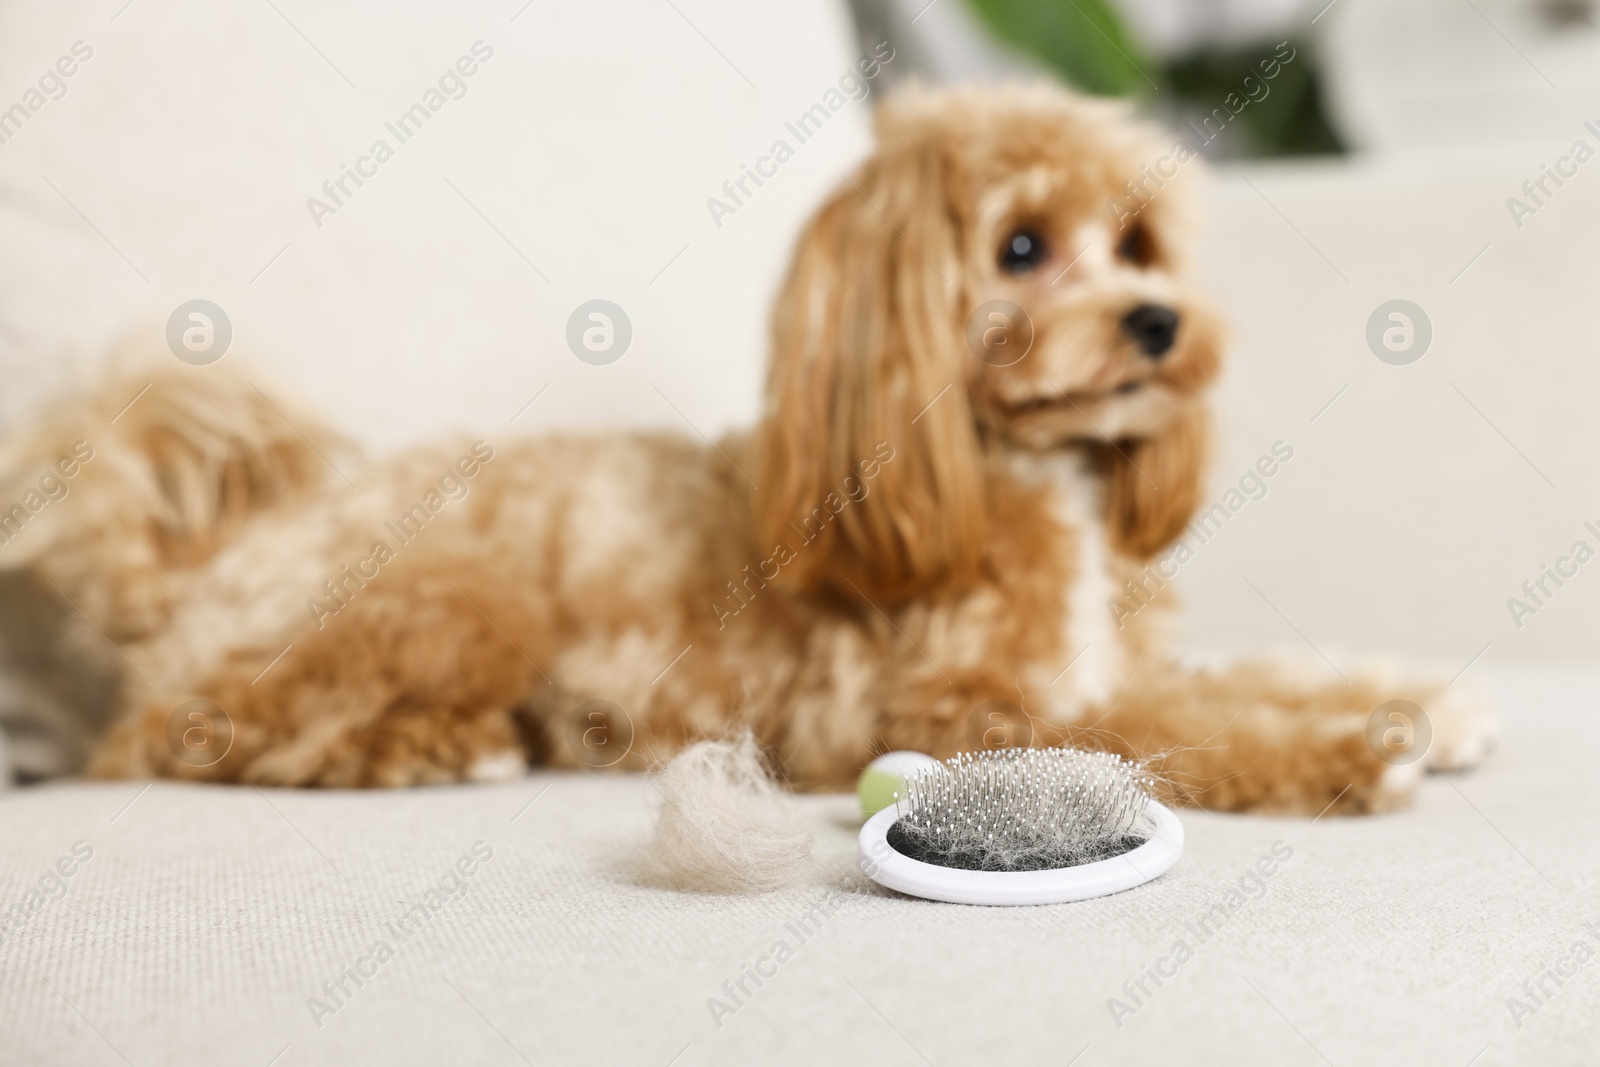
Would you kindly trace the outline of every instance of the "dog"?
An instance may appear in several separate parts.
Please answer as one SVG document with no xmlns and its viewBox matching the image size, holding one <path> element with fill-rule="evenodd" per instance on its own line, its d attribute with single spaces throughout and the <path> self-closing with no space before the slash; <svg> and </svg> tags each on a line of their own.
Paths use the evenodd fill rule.
<svg viewBox="0 0 1600 1067">
<path fill-rule="evenodd" d="M 1109 749 L 1153 765 L 1176 799 L 1214 809 L 1294 813 L 1383 811 L 1406 801 L 1425 768 L 1468 767 L 1483 757 L 1491 731 L 1480 705 L 1455 689 L 1371 673 L 1346 680 L 1282 659 L 1205 671 L 1180 665 L 1167 649 L 1171 591 L 1121 616 L 1110 604 L 1185 528 L 1204 493 L 1208 388 L 1220 371 L 1226 328 L 1192 277 L 1197 220 L 1189 170 L 1153 176 L 1149 165 L 1173 147 L 1118 105 L 1047 87 L 901 91 L 878 108 L 875 150 L 805 225 L 773 314 L 769 378 L 759 424 L 711 445 L 656 432 L 443 442 L 365 466 L 330 428 L 216 365 L 112 379 L 10 444 L 3 468 L 19 486 L 81 447 L 71 498 L 24 515 L 5 562 L 46 582 L 114 648 L 122 680 L 118 713 L 89 760 L 90 774 L 342 788 L 506 779 L 533 765 L 642 769 L 694 740 L 747 727 L 798 789 L 850 789 L 865 763 L 887 748 L 947 755 L 1002 744 L 1077 744 Z M 1396 698 L 1424 708 L 1433 738 L 1425 759 L 1401 761 L 1370 739 L 1374 710 Z"/>
</svg>

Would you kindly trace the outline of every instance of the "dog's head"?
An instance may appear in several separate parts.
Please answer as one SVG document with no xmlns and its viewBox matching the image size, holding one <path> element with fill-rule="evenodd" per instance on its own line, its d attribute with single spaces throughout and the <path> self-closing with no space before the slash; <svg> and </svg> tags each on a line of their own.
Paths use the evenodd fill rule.
<svg viewBox="0 0 1600 1067">
<path fill-rule="evenodd" d="M 894 459 L 876 464 L 867 497 L 842 509 L 795 562 L 802 581 L 815 585 L 842 577 L 892 599 L 975 572 L 986 524 L 985 451 L 1088 448 L 1105 474 L 1107 519 L 1115 544 L 1133 556 L 1150 556 L 1179 534 L 1197 501 L 1206 432 L 1200 394 L 1218 370 L 1221 324 L 1186 280 L 1194 214 L 1184 186 L 1191 153 L 1131 120 L 1122 105 L 1039 88 L 903 92 L 879 108 L 877 151 L 818 212 L 805 230 L 775 314 L 773 354 L 759 454 L 758 524 L 772 541 L 792 540 L 801 519 L 860 479 L 862 464 L 892 448 Z"/>
</svg>

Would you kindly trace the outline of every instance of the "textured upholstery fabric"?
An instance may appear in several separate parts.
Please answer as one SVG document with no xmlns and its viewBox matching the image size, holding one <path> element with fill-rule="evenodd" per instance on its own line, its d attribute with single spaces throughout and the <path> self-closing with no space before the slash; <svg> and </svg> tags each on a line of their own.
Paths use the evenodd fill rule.
<svg viewBox="0 0 1600 1067">
<path fill-rule="evenodd" d="M 1501 749 L 1478 774 L 1429 780 L 1411 811 L 1365 819 L 1290 820 L 1183 813 L 1189 844 L 1177 867 L 1155 883 L 1108 899 L 1045 908 L 983 909 L 922 902 L 867 888 L 851 876 L 856 822 L 849 797 L 808 798 L 820 856 L 812 883 L 754 898 L 698 897 L 636 885 L 627 858 L 649 825 L 652 789 L 638 777 L 538 774 L 519 784 L 377 793 L 294 793 L 158 784 L 69 784 L 14 791 L 0 799 L 0 905 L 8 910 L 0 952 L 0 1061 L 8 1065 L 215 1064 L 462 1064 L 1050 1063 L 1351 1064 L 1593 1064 L 1600 1007 L 1600 961 L 1571 962 L 1574 942 L 1600 948 L 1600 789 L 1593 774 L 1600 675 L 1520 672 L 1495 677 L 1507 724 Z M 18 925 L 12 910 L 80 840 L 94 853 L 63 880 L 64 892 Z M 1213 910 L 1278 842 L 1294 852 L 1229 915 Z M 1548 967 L 1577 970 L 1536 1006 L 1521 987 Z M 1148 966 L 1177 973 L 1136 1005 L 1122 989 Z M 322 989 L 348 966 L 370 973 L 337 1007 Z M 736 1001 L 723 990 L 748 967 L 770 974 Z M 1515 1025 L 1507 997 L 1538 1008 Z M 1161 962 L 1182 938 L 1193 958 Z M 1114 1022 L 1108 997 L 1135 1009 Z"/>
</svg>

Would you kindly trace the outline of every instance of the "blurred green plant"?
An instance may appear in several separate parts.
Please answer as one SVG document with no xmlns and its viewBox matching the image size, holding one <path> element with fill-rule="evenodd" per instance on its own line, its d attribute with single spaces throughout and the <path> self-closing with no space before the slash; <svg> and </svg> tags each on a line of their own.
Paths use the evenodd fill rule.
<svg viewBox="0 0 1600 1067">
<path fill-rule="evenodd" d="M 1226 155 L 1243 156 L 1304 155 L 1344 152 L 1344 147 L 1325 114 L 1320 81 L 1309 43 L 1292 41 L 1298 59 L 1281 66 L 1278 76 L 1265 84 L 1270 91 L 1264 99 L 1253 101 L 1239 114 L 1241 141 L 1226 145 Z M 1181 100 L 1175 117 L 1182 122 L 1190 109 L 1207 113 L 1231 93 L 1240 93 L 1245 78 L 1253 75 L 1262 83 L 1257 64 L 1271 54 L 1272 46 L 1200 52 L 1166 63 L 1160 79 L 1163 92 L 1170 88 Z"/>
<path fill-rule="evenodd" d="M 1100 95 L 1139 96 L 1174 122 L 1209 113 L 1231 93 L 1239 93 L 1244 78 L 1256 72 L 1256 63 L 1271 54 L 1271 46 L 1204 50 L 1162 62 L 1149 58 L 1132 38 L 1110 0 L 966 0 L 989 30 L 1002 42 L 1037 59 L 1073 86 Z M 1251 103 L 1240 115 L 1239 135 L 1219 147 L 1224 154 L 1234 156 L 1271 156 L 1334 153 L 1345 151 L 1325 112 L 1319 76 L 1309 42 L 1293 42 L 1300 60 L 1284 65 L 1265 98 Z"/>
<path fill-rule="evenodd" d="M 1150 87 L 1143 72 L 1150 64 L 1106 0 L 967 0 L 995 36 L 1014 47 L 1040 59 L 1070 83 L 1089 92 L 1104 95 L 1128 95 Z"/>
</svg>

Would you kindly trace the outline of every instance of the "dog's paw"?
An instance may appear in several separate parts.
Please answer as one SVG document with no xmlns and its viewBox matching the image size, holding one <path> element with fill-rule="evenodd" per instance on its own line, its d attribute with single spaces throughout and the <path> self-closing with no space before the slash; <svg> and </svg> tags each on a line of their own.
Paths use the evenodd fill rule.
<svg viewBox="0 0 1600 1067">
<path fill-rule="evenodd" d="M 1472 769 L 1481 764 L 1493 748 L 1498 735 L 1498 720 L 1490 702 L 1480 690 L 1464 685 L 1441 686 L 1420 703 L 1428 717 L 1432 730 L 1432 740 L 1425 759 L 1429 771 L 1455 771 Z"/>
<path fill-rule="evenodd" d="M 467 781 L 479 783 L 503 783 L 519 780 L 528 774 L 527 759 L 521 751 L 505 751 L 481 756 L 468 768 Z"/>
<path fill-rule="evenodd" d="M 1405 700 L 1420 708 L 1427 722 L 1426 749 L 1419 759 L 1419 766 L 1429 771 L 1455 771 L 1472 769 L 1482 763 L 1492 749 L 1498 734 L 1498 721 L 1491 702 L 1481 690 L 1466 682 L 1451 684 L 1411 677 L 1396 664 L 1386 661 L 1364 663 L 1353 676 L 1356 687 L 1381 711 L 1390 700 Z M 1407 722 L 1408 736 L 1413 730 L 1418 744 L 1424 741 L 1421 723 Z"/>
<path fill-rule="evenodd" d="M 1392 764 L 1383 771 L 1366 796 L 1365 811 L 1375 813 L 1399 810 L 1409 806 L 1423 777 L 1423 761 L 1407 764 Z"/>
</svg>

